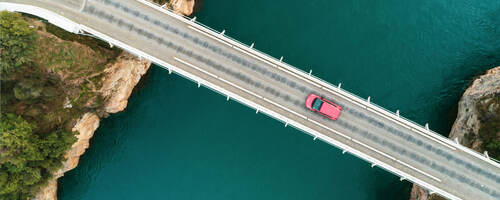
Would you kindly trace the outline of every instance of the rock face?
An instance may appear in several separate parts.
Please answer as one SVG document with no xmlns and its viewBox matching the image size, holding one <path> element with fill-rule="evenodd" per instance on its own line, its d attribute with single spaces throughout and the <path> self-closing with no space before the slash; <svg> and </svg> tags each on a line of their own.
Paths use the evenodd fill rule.
<svg viewBox="0 0 500 200">
<path fill-rule="evenodd" d="M 63 175 L 65 172 L 75 168 L 78 164 L 79 158 L 85 151 L 89 146 L 89 141 L 93 136 L 95 131 L 99 126 L 99 122 L 100 122 L 99 118 L 96 114 L 92 113 L 85 113 L 82 117 L 73 128 L 73 131 L 78 131 L 79 134 L 77 136 L 78 140 L 73 144 L 71 149 L 67 153 L 65 156 L 67 160 L 63 164 L 63 168 L 59 170 L 56 174 L 57 178 Z"/>
<path fill-rule="evenodd" d="M 174 12 L 188 16 L 192 14 L 195 2 L 195 0 L 171 0 L 170 3 L 169 3 Z"/>
<path fill-rule="evenodd" d="M 105 106 L 105 111 L 108 113 L 115 113 L 124 110 L 128 102 L 128 99 L 131 94 L 134 87 L 139 81 L 142 75 L 146 73 L 151 63 L 150 61 L 136 59 L 138 58 L 127 53 L 122 53 L 118 58 L 118 60 L 110 67 L 105 70 L 106 73 L 108 73 L 104 81 L 103 87 L 100 90 L 101 94 L 104 96 L 106 101 Z"/>
<path fill-rule="evenodd" d="M 479 119 L 482 113 L 481 114 L 476 105 L 491 101 L 491 99 L 500 94 L 500 67 L 496 67 L 486 72 L 485 74 L 474 80 L 470 87 L 466 90 L 461 99 L 458 106 L 458 111 L 457 118 L 453 126 L 449 136 L 451 138 L 458 138 L 460 143 L 473 149 L 481 152 L 480 146 L 482 142 L 478 139 L 475 139 L 479 133 L 480 123 Z M 496 104 L 491 104 L 489 110 L 491 113 L 498 105 Z M 474 135 L 467 135 L 472 134 Z"/>
<path fill-rule="evenodd" d="M 478 105 L 482 105 L 489 102 L 487 112 L 498 112 L 500 105 L 495 103 L 491 103 L 494 97 L 500 95 L 500 66 L 487 71 L 484 75 L 483 75 L 474 80 L 464 93 L 459 102 L 458 109 L 457 118 L 452 127 L 449 138 L 453 139 L 457 138 L 460 143 L 479 152 L 482 152 L 481 145 L 483 141 L 480 140 L 479 131 L 481 124 L 480 117 L 485 114 L 484 111 L 478 111 Z M 435 194 L 431 195 L 430 196 L 428 191 L 414 184 L 411 193 L 410 200 L 432 200 L 443 199 Z M 497 135 L 497 137 L 500 133 L 500 131 Z"/>
<path fill-rule="evenodd" d="M 107 65 L 105 71 L 107 74 L 103 80 L 103 85 L 100 91 L 105 100 L 104 109 L 106 113 L 115 113 L 123 110 L 126 106 L 133 89 L 140 79 L 142 75 L 146 73 L 150 66 L 151 62 L 146 60 L 141 60 L 138 58 L 127 53 L 123 52 L 114 63 Z M 57 200 L 57 178 L 63 176 L 65 172 L 75 168 L 78 164 L 80 156 L 82 155 L 89 146 L 89 140 L 94 136 L 94 131 L 98 128 L 100 120 L 98 116 L 94 113 L 85 113 L 78 121 L 73 128 L 73 131 L 78 131 L 77 140 L 72 146 L 65 156 L 67 160 L 63 163 L 63 167 L 54 174 L 54 179 L 50 180 L 48 185 L 34 198 L 37 200 Z"/>
</svg>

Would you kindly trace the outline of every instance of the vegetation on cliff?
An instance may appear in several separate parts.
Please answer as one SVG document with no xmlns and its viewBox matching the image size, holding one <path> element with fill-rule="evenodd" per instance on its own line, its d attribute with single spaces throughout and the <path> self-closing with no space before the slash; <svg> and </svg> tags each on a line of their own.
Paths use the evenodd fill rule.
<svg viewBox="0 0 500 200">
<path fill-rule="evenodd" d="M 19 15 L 10 14 L 6 12 L 2 12 L 0 15 L 0 43 L 1 49 L 0 53 L 1 57 L 0 67 L 1 73 L 1 79 L 4 80 L 8 79 L 9 76 L 18 71 L 20 67 L 29 63 L 34 53 L 34 49 L 35 49 L 33 45 L 36 39 L 36 35 L 33 30 L 28 26 L 27 22 L 22 19 Z"/>
<path fill-rule="evenodd" d="M 103 98 L 98 91 L 102 84 L 103 72 L 106 64 L 113 61 L 122 51 L 109 48 L 106 43 L 87 37 L 70 34 L 50 24 L 45 24 L 37 20 L 14 13 L 3 11 L 0 15 L 1 92 L 0 155 L 0 199 L 26 199 L 33 196 L 52 176 L 54 172 L 61 168 L 65 153 L 76 140 L 71 129 L 79 118 L 86 112 L 103 113 Z"/>
<path fill-rule="evenodd" d="M 480 122 L 480 126 L 478 136 L 481 142 L 482 140 L 481 147 L 482 149 L 488 152 L 489 156 L 498 160 L 500 160 L 500 94 L 497 94 L 498 96 L 491 98 L 483 98 L 486 100 L 478 101 L 476 107 L 480 114 L 478 118 Z"/>
</svg>

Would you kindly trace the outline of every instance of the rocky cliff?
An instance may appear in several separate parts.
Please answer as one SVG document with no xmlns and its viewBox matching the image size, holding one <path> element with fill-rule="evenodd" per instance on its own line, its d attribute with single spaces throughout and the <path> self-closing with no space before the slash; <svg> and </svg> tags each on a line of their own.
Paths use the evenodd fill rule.
<svg viewBox="0 0 500 200">
<path fill-rule="evenodd" d="M 104 70 L 106 76 L 100 81 L 103 83 L 102 87 L 99 91 L 105 99 L 104 108 L 105 111 L 104 116 L 108 113 L 115 113 L 124 110 L 127 104 L 128 99 L 131 94 L 134 87 L 139 81 L 142 76 L 146 73 L 150 66 L 151 62 L 146 60 L 142 60 L 125 52 L 118 57 L 116 61 L 106 66 Z M 85 113 L 78 121 L 72 130 L 80 132 L 77 136 L 78 140 L 73 144 L 71 149 L 67 153 L 65 157 L 67 159 L 63 164 L 63 168 L 54 174 L 54 179 L 50 181 L 48 185 L 36 196 L 36 200 L 53 200 L 57 199 L 57 178 L 63 176 L 65 172 L 75 168 L 78 164 L 79 158 L 89 146 L 89 140 L 94 135 L 94 131 L 98 128 L 100 119 L 96 113 Z"/>
<path fill-rule="evenodd" d="M 457 117 L 449 135 L 451 139 L 457 138 L 461 144 L 482 153 L 490 147 L 486 143 L 498 142 L 500 138 L 500 67 L 496 67 L 488 71 L 474 80 L 464 93 L 459 102 Z M 411 193 L 410 200 L 435 200 L 444 198 L 434 194 L 430 196 L 428 191 L 414 184 Z"/>
<path fill-rule="evenodd" d="M 146 73 L 151 63 L 146 60 L 140 60 L 135 56 L 133 56 L 127 53 L 122 53 L 118 58 L 117 62 L 116 62 L 108 68 L 104 70 L 108 75 L 104 79 L 103 85 L 100 92 L 106 100 L 104 108 L 107 113 L 115 113 L 124 110 L 127 104 L 128 99 L 132 92 L 134 87 L 139 81 L 142 76 Z"/>
</svg>

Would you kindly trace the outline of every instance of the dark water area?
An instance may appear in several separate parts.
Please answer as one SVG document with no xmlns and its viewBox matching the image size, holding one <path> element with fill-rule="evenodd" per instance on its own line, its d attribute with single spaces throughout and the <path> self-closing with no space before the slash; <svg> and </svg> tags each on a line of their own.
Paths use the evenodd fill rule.
<svg viewBox="0 0 500 200">
<path fill-rule="evenodd" d="M 92 141 L 90 148 L 81 159 L 79 166 L 60 179 L 59 199 L 86 199 L 280 199 L 334 199 L 345 200 L 391 199 L 400 200 L 407 199 L 411 184 L 379 168 L 370 168 L 370 164 L 351 155 L 343 155 L 340 150 L 320 141 L 313 141 L 311 137 L 262 114 L 233 101 L 226 102 L 225 97 L 171 73 L 158 66 L 152 66 L 142 88 L 133 93 L 126 110 L 103 120 Z M 255 43 L 255 48 L 278 58 L 284 55 L 284 61 L 306 71 L 313 70 L 313 74 L 334 84 L 341 82 L 344 88 L 364 98 L 371 96 L 371 101 L 393 111 L 399 109 L 402 115 L 421 124 L 429 123 L 431 129 L 447 136 L 456 115 L 456 105 L 461 95 L 472 79 L 486 70 L 500 64 L 500 0 L 443 1 L 359 0 L 346 1 L 318 0 L 313 1 L 257 0 L 250 1 L 204 0 L 196 9 L 197 20 L 217 30 L 226 30 L 226 34 L 247 44 Z"/>
</svg>

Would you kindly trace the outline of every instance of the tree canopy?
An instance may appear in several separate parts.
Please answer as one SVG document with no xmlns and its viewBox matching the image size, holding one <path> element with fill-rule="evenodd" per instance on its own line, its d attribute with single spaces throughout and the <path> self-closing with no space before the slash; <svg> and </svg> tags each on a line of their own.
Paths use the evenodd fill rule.
<svg viewBox="0 0 500 200">
<path fill-rule="evenodd" d="M 33 132 L 37 125 L 28 122 L 21 117 L 14 114 L 1 114 L 0 131 L 0 150 L 1 154 L 0 165 L 0 199 L 25 199 L 32 196 L 40 186 L 46 183 L 54 171 L 61 167 L 64 153 L 76 140 L 73 133 L 68 131 L 60 130 L 55 131 L 48 134 L 38 135 Z"/>
<path fill-rule="evenodd" d="M 17 71 L 18 68 L 30 62 L 33 56 L 35 48 L 34 43 L 36 39 L 35 29 L 29 27 L 29 24 L 22 18 L 21 14 L 12 12 L 2 11 L 0 15 L 0 67 L 1 79 L 4 80 L 13 72 Z"/>
</svg>

